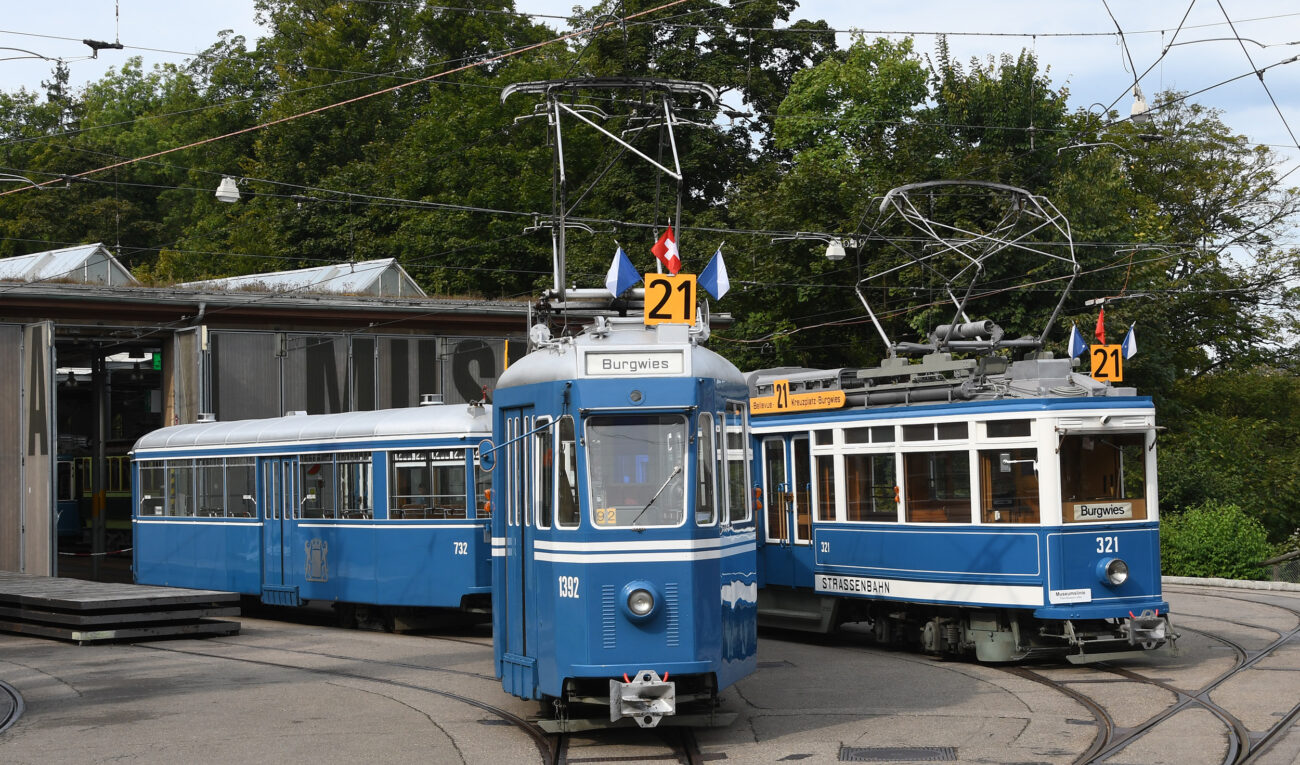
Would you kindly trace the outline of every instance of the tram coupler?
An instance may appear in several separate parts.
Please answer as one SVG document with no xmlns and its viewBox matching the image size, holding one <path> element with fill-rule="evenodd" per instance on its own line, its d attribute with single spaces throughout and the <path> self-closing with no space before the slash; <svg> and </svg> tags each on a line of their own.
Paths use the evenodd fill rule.
<svg viewBox="0 0 1300 765">
<path fill-rule="evenodd" d="M 615 679 L 610 679 L 610 721 L 614 722 L 627 717 L 634 719 L 641 728 L 656 727 L 663 716 L 675 714 L 675 683 L 662 679 L 654 670 L 638 670 L 630 681 L 625 674 L 623 683 Z"/>
<path fill-rule="evenodd" d="M 1123 628 L 1131 645 L 1139 645 L 1145 648 L 1153 648 L 1161 642 L 1165 642 L 1172 648 L 1178 636 L 1173 631 L 1167 615 L 1162 616 L 1149 608 L 1136 615 L 1130 612 L 1130 618 L 1123 622 Z"/>
</svg>

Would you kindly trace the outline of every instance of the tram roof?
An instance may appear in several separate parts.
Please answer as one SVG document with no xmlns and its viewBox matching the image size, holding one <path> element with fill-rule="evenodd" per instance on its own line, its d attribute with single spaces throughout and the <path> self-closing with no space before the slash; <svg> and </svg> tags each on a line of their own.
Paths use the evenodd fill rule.
<svg viewBox="0 0 1300 765">
<path fill-rule="evenodd" d="M 146 434 L 135 443 L 134 451 L 205 447 L 223 447 L 305 442 L 346 441 L 414 436 L 434 437 L 485 436 L 491 432 L 491 407 L 460 404 L 435 404 L 426 406 L 370 411 L 315 415 L 298 414 L 283 417 L 222 422 L 205 422 L 167 427 Z"/>
</svg>

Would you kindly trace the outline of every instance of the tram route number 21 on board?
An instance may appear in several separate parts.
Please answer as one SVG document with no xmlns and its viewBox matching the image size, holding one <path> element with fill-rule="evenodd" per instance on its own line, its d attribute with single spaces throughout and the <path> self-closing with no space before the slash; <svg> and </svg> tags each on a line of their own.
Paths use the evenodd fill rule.
<svg viewBox="0 0 1300 765">
<path fill-rule="evenodd" d="M 694 325 L 696 318 L 697 288 L 697 275 L 680 273 L 676 275 L 649 273 L 644 275 L 645 289 L 644 312 L 644 322 L 646 326 L 662 324 L 681 324 Z"/>
<path fill-rule="evenodd" d="M 1091 377 L 1099 381 L 1122 382 L 1123 376 L 1123 355 L 1122 344 L 1090 346 L 1090 354 L 1092 363 Z"/>
</svg>

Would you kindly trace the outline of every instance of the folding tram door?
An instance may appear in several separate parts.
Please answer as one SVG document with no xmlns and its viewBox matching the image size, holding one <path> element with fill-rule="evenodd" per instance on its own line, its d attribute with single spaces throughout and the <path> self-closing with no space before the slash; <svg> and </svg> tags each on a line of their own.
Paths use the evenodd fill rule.
<svg viewBox="0 0 1300 765">
<path fill-rule="evenodd" d="M 296 488 L 297 460 L 291 457 L 275 457 L 262 460 L 263 479 L 262 483 L 263 531 L 262 553 L 263 571 L 262 581 L 263 597 L 269 602 L 281 603 L 272 593 L 285 592 L 291 586 L 292 554 L 288 547 L 288 543 L 292 537 L 292 520 L 297 509 Z M 286 602 L 285 605 L 298 605 L 298 602 Z M 296 595 L 289 600 L 297 600 Z"/>
<path fill-rule="evenodd" d="M 535 687 L 537 674 L 530 650 L 536 651 L 536 604 L 531 589 L 534 528 L 532 521 L 532 497 L 531 478 L 534 474 L 531 431 L 536 426 L 531 406 L 506 409 L 503 420 L 505 431 L 496 470 L 502 471 L 498 486 L 503 487 L 499 512 L 505 512 L 505 572 L 504 603 L 494 603 L 494 608 L 504 609 L 505 623 L 503 653 L 512 663 L 533 667 L 530 682 Z"/>
<path fill-rule="evenodd" d="M 811 463 L 808 436 L 799 436 L 788 439 L 776 436 L 763 439 L 761 443 L 763 508 L 766 543 L 761 552 L 767 584 L 786 586 L 808 583 L 804 580 L 811 571 L 811 554 L 809 544 L 811 529 Z"/>
</svg>

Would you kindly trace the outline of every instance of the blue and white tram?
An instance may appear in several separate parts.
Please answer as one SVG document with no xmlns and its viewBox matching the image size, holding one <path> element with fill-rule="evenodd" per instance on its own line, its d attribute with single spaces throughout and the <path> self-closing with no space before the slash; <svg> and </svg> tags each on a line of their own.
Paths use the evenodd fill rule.
<svg viewBox="0 0 1300 765">
<path fill-rule="evenodd" d="M 655 726 L 668 714 L 687 721 L 687 704 L 696 700 L 710 714 L 718 692 L 755 670 L 757 576 L 747 450 L 747 387 L 739 370 L 699 344 L 700 326 L 669 324 L 647 327 L 641 318 L 600 317 L 582 334 L 552 340 L 541 334 L 540 348 L 512 365 L 501 377 L 493 394 L 496 442 L 493 481 L 493 608 L 496 670 L 506 691 L 525 699 L 552 700 L 559 719 L 566 719 L 570 703 L 607 705 L 611 722 L 630 718 L 643 727 Z"/>
<path fill-rule="evenodd" d="M 751 373 L 755 470 L 765 508 L 760 513 L 761 623 L 824 632 L 843 622 L 867 622 L 878 641 L 916 644 L 935 654 L 972 654 L 981 661 L 1004 662 L 1040 655 L 1063 655 L 1078 663 L 1172 644 L 1173 635 L 1161 591 L 1155 448 L 1155 412 L 1150 399 L 1071 371 L 1071 361 L 1043 355 L 1013 363 L 996 356 L 964 360 L 934 353 L 918 363 L 890 358 L 878 369 L 773 369 Z"/>
<path fill-rule="evenodd" d="M 490 605 L 489 538 L 486 497 L 489 475 L 478 467 L 474 446 L 490 434 L 490 406 L 436 404 L 412 408 L 181 425 L 159 429 L 139 439 L 133 451 L 134 572 L 137 583 L 230 591 L 257 596 L 267 604 L 295 606 L 309 600 L 333 602 L 347 620 L 414 627 L 423 608 L 434 607 L 486 613 Z"/>
</svg>

